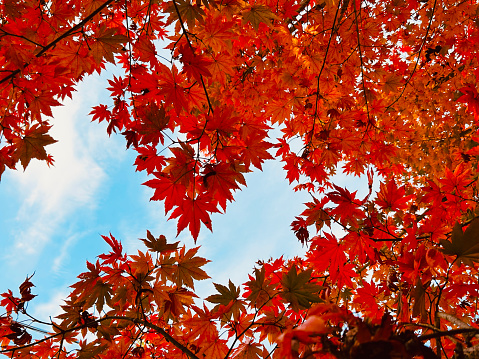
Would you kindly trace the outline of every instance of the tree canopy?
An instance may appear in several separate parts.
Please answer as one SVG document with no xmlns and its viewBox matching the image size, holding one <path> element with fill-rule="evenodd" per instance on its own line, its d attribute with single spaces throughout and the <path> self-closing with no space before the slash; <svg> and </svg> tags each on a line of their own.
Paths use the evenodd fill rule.
<svg viewBox="0 0 479 359">
<path fill-rule="evenodd" d="M 216 290 L 202 305 L 196 298 L 194 282 L 209 277 L 201 267 L 209 261 L 197 255 L 197 248 L 187 248 L 148 231 L 143 241 L 147 249 L 127 256 L 114 235 L 102 237 L 112 248 L 80 274 L 58 317 L 43 323 L 28 314 L 34 278 L 28 277 L 14 294 L 10 289 L 1 296 L 0 336 L 1 352 L 13 358 L 351 358 L 474 357 L 479 349 L 477 315 L 478 295 L 479 230 L 477 158 L 479 151 L 479 96 L 477 90 L 479 47 L 479 7 L 477 1 L 429 0 L 275 0 L 169 0 L 4 0 L 0 5 L 0 173 L 20 167 L 27 168 L 32 159 L 55 163 L 47 151 L 51 143 L 52 108 L 74 94 L 76 84 L 93 72 L 102 73 L 107 63 L 118 65 L 122 74 L 109 79 L 110 103 L 96 105 L 91 111 L 92 121 L 108 122 L 107 134 L 122 133 L 129 149 L 137 152 L 135 170 L 148 173 L 152 200 L 164 202 L 166 214 L 177 223 L 178 233 L 188 230 L 196 241 L 202 227 L 212 230 L 211 213 L 224 212 L 237 191 L 246 186 L 245 173 L 261 169 L 265 160 L 281 160 L 287 178 L 295 190 L 310 192 L 311 200 L 291 223 L 292 232 L 308 249 L 304 258 L 260 260 L 245 284 L 215 284 Z M 336 173 L 368 178 L 369 193 L 363 198 L 334 182 Z M 32 338 L 31 325 L 45 327 L 45 338 Z M 281 137 L 269 138 L 273 130 Z M 171 56 L 161 56 L 164 47 Z"/>
</svg>

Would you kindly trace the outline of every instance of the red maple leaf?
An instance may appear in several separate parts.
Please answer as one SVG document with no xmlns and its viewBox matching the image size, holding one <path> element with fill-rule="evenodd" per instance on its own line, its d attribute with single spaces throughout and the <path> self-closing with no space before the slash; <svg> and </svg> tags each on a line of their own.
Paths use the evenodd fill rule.
<svg viewBox="0 0 479 359">
<path fill-rule="evenodd" d="M 394 179 L 388 181 L 385 183 L 381 182 L 380 186 L 380 190 L 378 194 L 377 198 L 375 202 L 381 209 L 388 209 L 392 211 L 402 210 L 408 207 L 407 203 L 413 196 L 411 195 L 405 196 L 405 186 L 398 187 Z"/>
<path fill-rule="evenodd" d="M 236 170 L 235 166 L 225 163 L 221 163 L 217 164 L 206 166 L 204 173 L 203 180 L 204 187 L 205 187 L 217 203 L 226 211 L 226 201 L 233 201 L 233 197 L 232 193 L 236 190 L 240 188 L 238 184 L 246 185 L 244 177 L 242 173 Z"/>
<path fill-rule="evenodd" d="M 193 77 L 196 81 L 201 82 L 202 80 L 202 76 L 206 76 L 211 77 L 211 73 L 208 69 L 208 67 L 213 61 L 200 54 L 196 53 L 189 45 L 184 45 L 180 47 L 179 51 L 182 55 L 180 59 L 183 65 L 183 72 L 185 72 L 189 78 Z"/>
<path fill-rule="evenodd" d="M 459 102 L 462 102 L 467 104 L 469 109 L 474 115 L 475 120 L 478 121 L 479 119 L 479 95 L 477 91 L 476 86 L 472 84 L 468 84 L 468 85 L 458 90 L 464 95 L 461 95 L 458 99 Z"/>
<path fill-rule="evenodd" d="M 163 72 L 160 76 L 160 88 L 158 91 L 158 93 L 165 96 L 165 102 L 168 104 L 172 104 L 175 110 L 178 115 L 184 110 L 189 110 L 189 103 L 187 99 L 185 87 L 181 85 L 184 82 L 181 74 L 178 73 L 178 70 L 175 65 L 173 65 L 171 71 L 168 67 L 164 66 Z"/>
<path fill-rule="evenodd" d="M 207 197 L 200 195 L 193 199 L 189 197 L 184 197 L 182 201 L 179 205 L 173 212 L 169 218 L 178 218 L 177 234 L 187 227 L 188 227 L 195 241 L 197 240 L 200 228 L 202 222 L 212 232 L 212 225 L 209 213 L 217 213 L 220 211 L 210 201 Z"/>
<path fill-rule="evenodd" d="M 181 202 L 186 189 L 185 185 L 160 172 L 156 172 L 155 175 L 156 179 L 152 179 L 142 184 L 149 186 L 155 190 L 154 194 L 149 200 L 164 200 L 165 206 L 165 213 L 168 213 L 174 206 L 178 206 Z"/>
<path fill-rule="evenodd" d="M 332 192 L 327 193 L 327 197 L 333 202 L 337 204 L 338 206 L 331 210 L 330 213 L 332 215 L 337 215 L 339 219 L 345 223 L 351 223 L 352 225 L 356 225 L 358 220 L 364 218 L 365 216 L 364 212 L 359 207 L 362 203 L 362 201 L 355 198 L 357 191 L 350 193 L 347 189 L 337 186 L 333 184 L 333 187 L 337 190 Z"/>
</svg>

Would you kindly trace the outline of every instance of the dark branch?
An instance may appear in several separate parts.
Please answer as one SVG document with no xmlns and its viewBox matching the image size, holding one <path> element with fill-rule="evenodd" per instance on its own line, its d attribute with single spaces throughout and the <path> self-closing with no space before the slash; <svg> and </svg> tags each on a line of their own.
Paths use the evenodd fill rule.
<svg viewBox="0 0 479 359">
<path fill-rule="evenodd" d="M 64 33 L 56 39 L 47 45 L 42 48 L 40 52 L 34 56 L 38 58 L 44 54 L 50 49 L 54 47 L 57 43 L 79 30 L 87 23 L 96 15 L 113 2 L 116 0 L 108 0 L 101 5 L 94 11 L 83 20 L 79 23 Z M 0 84 L 4 83 L 4 82 L 8 81 L 17 75 L 23 70 L 18 69 L 9 74 L 9 75 L 0 80 Z M 23 69 L 27 68 L 29 66 L 29 62 L 23 66 Z"/>
</svg>

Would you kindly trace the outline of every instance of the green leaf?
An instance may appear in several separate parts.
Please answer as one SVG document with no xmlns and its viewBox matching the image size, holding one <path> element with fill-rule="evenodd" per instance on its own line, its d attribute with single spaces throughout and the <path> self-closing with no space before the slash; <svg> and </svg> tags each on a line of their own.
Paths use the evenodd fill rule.
<svg viewBox="0 0 479 359">
<path fill-rule="evenodd" d="M 298 311 L 301 309 L 306 309 L 310 307 L 312 303 L 317 303 L 322 301 L 319 297 L 318 292 L 324 287 L 311 283 L 310 284 L 312 269 L 309 269 L 298 274 L 297 271 L 296 266 L 292 266 L 288 273 L 282 276 L 281 283 L 284 290 L 279 294 L 282 298 L 289 302 L 293 310 Z"/>
<path fill-rule="evenodd" d="M 474 262 L 479 262 L 479 218 L 475 218 L 469 225 L 463 233 L 461 224 L 457 223 L 454 226 L 451 236 L 451 241 L 443 239 L 439 241 L 443 248 L 442 253 L 449 255 L 456 255 L 458 260 L 463 263 L 472 266 Z"/>
</svg>

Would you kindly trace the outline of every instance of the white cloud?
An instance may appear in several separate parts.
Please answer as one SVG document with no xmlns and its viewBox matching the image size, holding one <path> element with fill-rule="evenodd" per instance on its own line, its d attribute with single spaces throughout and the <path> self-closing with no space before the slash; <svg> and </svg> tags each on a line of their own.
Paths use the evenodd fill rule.
<svg viewBox="0 0 479 359">
<path fill-rule="evenodd" d="M 78 239 L 79 237 L 78 235 L 75 235 L 68 237 L 64 243 L 62 243 L 58 256 L 55 257 L 52 263 L 52 271 L 56 273 L 60 271 L 64 263 L 69 257 L 69 251 Z"/>
<path fill-rule="evenodd" d="M 99 187 L 106 181 L 106 175 L 100 162 L 109 159 L 120 160 L 125 151 L 118 151 L 114 141 L 109 141 L 104 129 L 99 129 L 97 124 L 90 124 L 90 119 L 87 115 L 92 105 L 99 103 L 97 89 L 105 86 L 97 78 L 89 77 L 79 87 L 79 91 L 73 94 L 73 100 L 66 100 L 63 106 L 54 109 L 50 133 L 58 142 L 45 148 L 55 158 L 54 166 L 49 168 L 44 161 L 33 160 L 24 173 L 21 169 L 9 173 L 8 185 L 21 203 L 16 219 L 15 227 L 20 228 L 13 233 L 14 243 L 4 254 L 12 264 L 20 262 L 34 266 L 44 247 L 58 231 L 61 225 L 66 223 L 79 208 L 96 209 Z M 58 269 L 69 246 L 64 247 L 53 266 Z"/>
<path fill-rule="evenodd" d="M 65 305 L 64 300 L 68 297 L 68 292 L 64 290 L 53 290 L 49 301 L 40 304 L 36 304 L 33 310 L 32 316 L 41 320 L 48 321 L 50 317 L 52 319 L 62 313 L 61 305 Z"/>
</svg>

